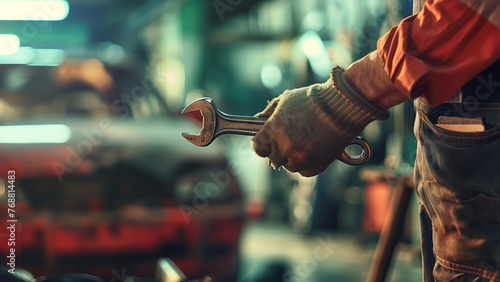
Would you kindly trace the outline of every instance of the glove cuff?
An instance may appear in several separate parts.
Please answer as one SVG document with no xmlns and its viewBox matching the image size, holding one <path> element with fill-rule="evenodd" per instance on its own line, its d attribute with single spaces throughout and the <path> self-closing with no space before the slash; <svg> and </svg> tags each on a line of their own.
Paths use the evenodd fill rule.
<svg viewBox="0 0 500 282">
<path fill-rule="evenodd" d="M 331 73 L 331 77 L 326 83 L 313 85 L 309 90 L 308 96 L 310 96 L 316 105 L 324 111 L 331 119 L 336 124 L 344 131 L 360 133 L 369 123 L 375 120 L 388 120 L 390 113 L 386 110 L 380 110 L 367 101 L 349 85 L 346 79 L 342 68 L 336 66 Z"/>
</svg>

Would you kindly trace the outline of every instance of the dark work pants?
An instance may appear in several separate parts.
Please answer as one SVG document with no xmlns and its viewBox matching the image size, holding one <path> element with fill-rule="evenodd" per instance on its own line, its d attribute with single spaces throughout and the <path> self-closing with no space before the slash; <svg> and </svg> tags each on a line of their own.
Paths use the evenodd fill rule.
<svg viewBox="0 0 500 282">
<path fill-rule="evenodd" d="M 447 103 L 434 107 L 427 106 L 424 99 L 416 99 L 415 104 L 417 115 L 414 131 L 418 142 L 415 175 L 416 190 L 420 198 L 421 237 L 424 273 L 424 281 L 500 281 L 500 125 L 500 103 L 463 103 L 457 104 Z M 466 133 L 446 130 L 436 126 L 438 117 L 443 115 L 461 117 L 482 117 L 491 127 L 484 132 Z"/>
</svg>

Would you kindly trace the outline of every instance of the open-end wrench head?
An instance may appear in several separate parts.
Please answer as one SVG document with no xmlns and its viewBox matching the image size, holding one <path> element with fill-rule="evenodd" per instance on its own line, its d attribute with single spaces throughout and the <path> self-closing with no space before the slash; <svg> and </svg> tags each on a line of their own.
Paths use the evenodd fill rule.
<svg viewBox="0 0 500 282">
<path fill-rule="evenodd" d="M 187 113 L 198 111 L 201 113 L 203 119 L 201 131 L 199 135 L 189 134 L 191 133 L 182 132 L 181 135 L 187 140 L 193 144 L 199 146 L 207 146 L 213 141 L 216 128 L 216 115 L 215 106 L 212 99 L 206 97 L 195 100 L 183 109 L 182 114 Z"/>
</svg>

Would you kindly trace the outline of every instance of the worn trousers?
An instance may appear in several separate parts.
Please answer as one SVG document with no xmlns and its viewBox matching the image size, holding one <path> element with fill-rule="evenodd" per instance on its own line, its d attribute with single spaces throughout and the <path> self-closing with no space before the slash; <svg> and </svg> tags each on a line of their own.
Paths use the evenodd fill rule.
<svg viewBox="0 0 500 282">
<path fill-rule="evenodd" d="M 418 143 L 415 170 L 416 191 L 420 199 L 421 244 L 422 250 L 424 281 L 500 281 L 500 125 L 500 103 L 447 103 L 432 107 L 426 104 L 425 99 L 415 99 L 415 107 L 417 114 L 414 130 Z M 480 117 L 490 125 L 484 132 L 459 132 L 443 129 L 437 126 L 438 116 Z"/>
</svg>

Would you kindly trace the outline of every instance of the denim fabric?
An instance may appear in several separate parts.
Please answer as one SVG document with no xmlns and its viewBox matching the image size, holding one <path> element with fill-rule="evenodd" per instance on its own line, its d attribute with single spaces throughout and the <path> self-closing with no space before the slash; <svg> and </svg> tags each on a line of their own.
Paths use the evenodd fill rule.
<svg viewBox="0 0 500 282">
<path fill-rule="evenodd" d="M 418 142 L 415 175 L 416 190 L 421 200 L 422 253 L 424 272 L 424 281 L 500 281 L 500 125 L 500 103 L 444 104 L 434 107 L 427 106 L 424 99 L 415 99 L 417 115 L 414 131 Z M 450 131 L 435 126 L 440 115 L 463 117 L 483 117 L 487 127 L 487 131 L 475 133 L 465 133 Z"/>
</svg>

